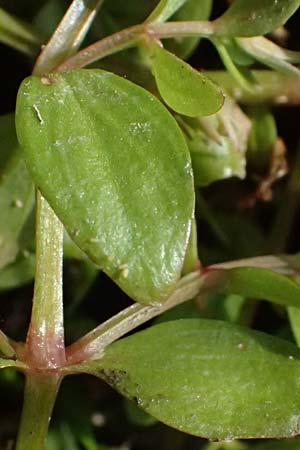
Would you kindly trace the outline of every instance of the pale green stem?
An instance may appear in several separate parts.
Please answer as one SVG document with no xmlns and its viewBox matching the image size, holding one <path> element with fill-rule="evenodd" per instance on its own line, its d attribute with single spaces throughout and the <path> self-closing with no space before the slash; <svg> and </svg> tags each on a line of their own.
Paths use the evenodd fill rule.
<svg viewBox="0 0 300 450">
<path fill-rule="evenodd" d="M 252 87 L 251 91 L 244 89 L 238 85 L 236 81 L 232 75 L 226 71 L 206 71 L 205 74 L 219 85 L 233 98 L 237 101 L 243 104 L 259 104 L 282 105 L 300 105 L 300 80 L 298 76 L 291 76 L 278 73 L 274 71 L 266 70 L 255 70 L 251 72 L 257 83 Z"/>
<path fill-rule="evenodd" d="M 196 22 L 171 22 L 160 24 L 144 24 L 138 25 L 122 30 L 107 37 L 85 48 L 59 65 L 55 70 L 59 72 L 62 72 L 86 66 L 100 59 L 137 44 L 141 40 L 143 36 L 147 35 L 153 38 L 154 40 L 166 38 L 190 36 L 198 36 L 207 37 L 212 35 L 213 31 L 213 26 L 211 22 L 194 21 Z"/>
<path fill-rule="evenodd" d="M 207 267 L 205 271 L 195 271 L 183 277 L 178 283 L 174 291 L 164 302 L 146 306 L 136 303 L 122 311 L 87 334 L 66 349 L 67 355 L 67 365 L 62 369 L 66 374 L 80 371 L 80 362 L 84 365 L 86 360 L 91 359 L 100 359 L 106 346 L 153 318 L 174 307 L 197 296 L 199 298 L 206 295 L 210 292 L 215 291 L 218 286 L 222 285 L 224 272 L 227 269 L 243 267 L 255 267 L 266 268 L 282 274 L 289 275 L 294 273 L 293 268 L 289 266 L 289 261 L 282 258 L 271 255 L 266 256 L 251 258 L 212 265 Z"/>
<path fill-rule="evenodd" d="M 209 21 L 177 21 L 175 22 L 157 23 L 148 25 L 147 28 L 149 34 L 154 34 L 156 38 L 161 39 L 171 38 L 178 37 L 204 37 L 208 38 L 214 35 L 214 23 Z"/>
<path fill-rule="evenodd" d="M 94 18 L 98 10 L 102 4 L 104 0 L 74 0 L 67 11 L 47 45 L 37 60 L 35 67 L 35 72 L 43 73 L 51 71 L 55 66 L 63 61 L 66 57 L 71 55 L 78 49 L 87 33 Z"/>
<path fill-rule="evenodd" d="M 113 342 L 135 328 L 153 318 L 161 314 L 165 311 L 194 297 L 199 293 L 200 289 L 204 284 L 205 276 L 201 276 L 200 272 L 197 271 L 183 277 L 179 282 L 174 292 L 162 303 L 151 305 L 143 305 L 136 303 L 113 317 L 96 328 L 67 348 L 67 362 L 69 365 L 84 361 L 84 360 L 98 357 L 106 346 Z"/>
<path fill-rule="evenodd" d="M 64 326 L 63 319 L 62 280 L 63 236 L 63 227 L 53 211 L 39 191 L 37 197 L 36 236 L 36 270 L 34 296 L 31 321 L 28 333 L 25 351 L 25 357 L 34 367 L 49 368 L 59 367 L 65 363 Z M 102 0 L 74 0 L 45 48 L 38 59 L 34 69 L 35 74 L 50 72 L 57 63 L 63 60 L 66 55 L 74 52 L 83 40 L 98 9 L 102 3 Z"/>
<path fill-rule="evenodd" d="M 242 88 L 247 91 L 251 91 L 252 89 L 252 83 L 251 85 L 245 77 L 244 77 L 239 68 L 235 65 L 230 56 L 225 45 L 221 42 L 216 40 L 213 40 L 215 46 L 223 63 L 225 67 L 228 71 L 233 77 L 241 88 Z"/>
<path fill-rule="evenodd" d="M 60 382 L 59 368 L 65 364 L 66 359 L 65 354 L 62 288 L 63 227 L 48 203 L 38 191 L 37 194 L 36 233 L 36 271 L 32 315 L 23 357 L 30 368 L 26 370 L 26 382 L 24 396 L 24 403 L 19 430 L 16 450 L 43 450 L 52 410 Z M 34 73 L 38 75 L 52 71 L 54 66 L 62 60 L 67 52 L 72 53 L 77 49 L 85 35 L 98 8 L 102 2 L 101 0 L 74 0 L 58 28 L 41 54 L 34 68 Z M 52 376 L 47 369 L 57 369 Z M 39 368 L 39 374 L 34 371 Z"/>
<path fill-rule="evenodd" d="M 46 375 L 30 373 L 26 377 L 22 415 L 16 446 L 15 450 L 43 450 L 45 437 L 48 427 L 57 393 L 60 383 L 60 377 L 57 375 Z"/>
<path fill-rule="evenodd" d="M 34 367 L 45 368 L 55 368 L 61 366 L 65 361 L 64 331 L 63 318 L 62 289 L 62 258 L 63 236 L 63 226 L 57 218 L 55 214 L 41 194 L 37 192 L 36 215 L 36 270 L 33 303 L 31 320 L 26 343 L 25 357 Z"/>
</svg>

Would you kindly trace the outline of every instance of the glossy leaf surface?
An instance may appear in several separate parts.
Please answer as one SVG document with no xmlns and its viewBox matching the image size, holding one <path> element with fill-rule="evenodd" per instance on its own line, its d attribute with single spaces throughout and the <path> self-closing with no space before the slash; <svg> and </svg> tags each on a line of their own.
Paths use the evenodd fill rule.
<svg viewBox="0 0 300 450">
<path fill-rule="evenodd" d="M 215 30 L 218 35 L 231 36 L 251 36 L 264 35 L 285 24 L 287 20 L 291 17 L 298 8 L 300 4 L 300 0 L 235 0 L 225 13 L 215 21 Z"/>
<path fill-rule="evenodd" d="M 287 437 L 297 435 L 300 430 L 299 416 L 300 400 L 297 394 L 300 372 L 300 351 L 293 344 L 265 334 L 220 321 L 193 319 L 186 319 L 159 324 L 115 343 L 107 348 L 103 359 L 89 363 L 87 371 L 102 378 L 128 398 L 134 399 L 140 407 L 161 421 L 184 432 L 213 439 L 253 438 L 266 437 Z"/>
<path fill-rule="evenodd" d="M 160 94 L 168 106 L 181 114 L 193 117 L 210 115 L 217 112 L 223 106 L 224 98 L 222 92 L 211 80 L 171 53 L 160 47 L 156 46 L 154 50 L 153 65 L 153 71 Z"/>
<path fill-rule="evenodd" d="M 99 70 L 79 70 L 72 72 L 53 76 L 44 84 L 39 77 L 32 77 L 24 81 L 19 94 L 17 109 L 17 120 L 18 136 L 23 147 L 28 166 L 38 187 L 58 215 L 75 243 L 131 296 L 136 300 L 147 303 L 164 298 L 172 289 L 180 275 L 189 236 L 194 203 L 193 182 L 188 151 L 181 132 L 174 119 L 157 99 L 141 88 L 118 76 Z"/>
</svg>

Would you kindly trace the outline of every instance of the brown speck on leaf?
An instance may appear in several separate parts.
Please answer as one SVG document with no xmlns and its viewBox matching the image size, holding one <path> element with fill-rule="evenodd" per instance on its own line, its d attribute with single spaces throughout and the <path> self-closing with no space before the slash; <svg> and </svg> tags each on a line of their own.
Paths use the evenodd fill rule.
<svg viewBox="0 0 300 450">
<path fill-rule="evenodd" d="M 49 85 L 47 86 L 54 84 L 54 79 L 49 76 L 42 76 L 41 79 L 41 83 L 44 85 Z"/>
</svg>

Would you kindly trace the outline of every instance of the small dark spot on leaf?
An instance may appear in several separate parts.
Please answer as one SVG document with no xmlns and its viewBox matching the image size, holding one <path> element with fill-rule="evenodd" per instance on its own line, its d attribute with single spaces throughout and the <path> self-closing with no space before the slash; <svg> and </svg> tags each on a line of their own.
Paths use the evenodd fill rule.
<svg viewBox="0 0 300 450">
<path fill-rule="evenodd" d="M 110 386 L 118 388 L 124 381 L 125 378 L 128 378 L 127 372 L 122 370 L 112 369 L 103 369 L 102 368 L 101 373 L 104 379 Z"/>
</svg>

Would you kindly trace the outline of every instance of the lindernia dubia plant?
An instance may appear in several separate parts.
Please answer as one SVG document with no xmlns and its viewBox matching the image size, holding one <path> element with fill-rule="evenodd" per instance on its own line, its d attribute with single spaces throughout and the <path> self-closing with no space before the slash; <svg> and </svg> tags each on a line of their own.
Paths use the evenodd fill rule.
<svg viewBox="0 0 300 450">
<path fill-rule="evenodd" d="M 300 0 L 235 0 L 210 21 L 214 0 L 150 0 L 123 2 L 115 0 L 73 0 L 65 12 L 61 1 L 47 0 L 37 7 L 33 26 L 0 8 L 0 40 L 36 60 L 31 74 L 19 87 L 15 113 L 0 116 L 0 206 L 0 287 L 2 294 L 35 280 L 31 317 L 25 342 L 15 341 L 0 331 L 1 369 L 4 388 L 19 370 L 25 377 L 24 401 L 18 432 L 12 447 L 17 450 L 110 449 L 110 444 L 100 439 L 90 423 L 90 413 L 84 402 L 74 407 L 72 401 L 61 426 L 52 428 L 47 440 L 49 421 L 62 380 L 69 375 L 88 374 L 101 379 L 132 402 L 126 403 L 127 419 L 144 426 L 161 422 L 181 432 L 175 446 L 162 440 L 158 448 L 185 449 L 184 433 L 221 442 L 215 443 L 195 439 L 192 449 L 269 449 L 297 449 L 296 436 L 300 434 L 300 312 L 299 255 L 284 255 L 298 203 L 300 173 L 298 156 L 275 203 L 276 215 L 265 236 L 252 212 L 256 202 L 271 201 L 273 184 L 289 171 L 283 143 L 269 105 L 300 103 L 300 54 L 277 43 L 280 31 L 299 8 Z M 66 327 L 75 323 L 84 309 L 82 298 L 99 272 L 106 274 L 133 302 L 99 325 L 84 326 L 85 332 L 72 334 L 65 346 L 62 281 L 64 262 L 77 261 L 71 302 L 67 305 Z M 259 304 L 248 299 L 271 301 L 269 308 L 293 332 L 280 337 L 253 330 L 250 326 Z M 226 69 L 202 72 L 187 62 L 201 40 L 210 43 Z M 255 181 L 252 196 L 243 197 L 249 208 L 240 212 L 241 201 L 236 194 L 246 177 Z M 278 442 L 247 444 L 249 438 L 289 439 Z M 233 182 L 230 194 L 234 214 L 221 212 Z M 92 304 L 111 302 L 106 292 Z M 149 326 L 123 337 L 154 318 Z"/>
</svg>

